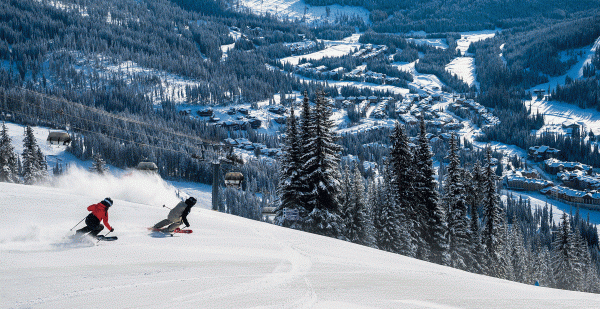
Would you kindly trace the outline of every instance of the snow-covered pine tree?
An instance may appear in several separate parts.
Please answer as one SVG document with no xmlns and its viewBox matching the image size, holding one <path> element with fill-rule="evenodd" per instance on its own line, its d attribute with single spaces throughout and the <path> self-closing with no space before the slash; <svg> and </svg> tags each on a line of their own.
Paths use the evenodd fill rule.
<svg viewBox="0 0 600 309">
<path fill-rule="evenodd" d="M 384 178 L 383 183 L 379 186 L 380 196 L 375 207 L 374 213 L 375 213 L 374 223 L 376 230 L 376 242 L 378 249 L 395 253 L 400 253 L 402 250 L 402 238 L 407 236 L 408 233 L 400 220 L 400 211 L 393 197 L 393 191 L 391 188 L 391 182 L 389 170 L 385 167 L 383 178 Z"/>
<path fill-rule="evenodd" d="M 439 202 L 439 196 L 436 188 L 437 184 L 434 178 L 434 172 L 432 156 L 433 156 L 426 133 L 425 120 L 421 115 L 420 122 L 420 129 L 417 146 L 414 153 L 415 181 L 417 213 L 422 219 L 421 223 L 423 227 L 422 233 L 425 245 L 418 248 L 417 257 L 425 259 L 432 262 L 444 265 L 450 265 L 450 258 L 448 252 L 448 244 L 447 233 L 448 229 L 445 209 L 442 208 Z"/>
<path fill-rule="evenodd" d="M 4 122 L 2 126 L 2 130 L 0 133 L 0 181 L 14 183 L 19 182 L 18 173 L 18 157 L 14 150 L 10 136 L 8 134 L 8 130 Z"/>
<path fill-rule="evenodd" d="M 552 268 L 557 288 L 571 290 L 575 290 L 578 284 L 577 280 L 580 276 L 577 267 L 577 253 L 574 247 L 574 243 L 573 234 L 570 225 L 570 221 L 567 214 L 563 212 L 562 221 L 557 236 L 553 243 L 552 258 Z"/>
<path fill-rule="evenodd" d="M 467 219 L 467 212 L 466 191 L 463 176 L 463 170 L 460 166 L 460 160 L 458 154 L 458 145 L 454 133 L 452 133 L 449 143 L 450 152 L 447 157 L 449 161 L 444 186 L 444 194 L 442 198 L 442 204 L 448 212 L 448 228 L 449 250 L 451 261 L 451 266 L 459 269 L 468 270 L 468 259 L 471 254 L 469 246 L 469 225 Z"/>
<path fill-rule="evenodd" d="M 306 210 L 303 206 L 300 194 L 302 189 L 302 185 L 300 178 L 302 167 L 301 155 L 302 157 L 301 145 L 297 123 L 293 108 L 291 108 L 290 114 L 286 128 L 286 137 L 285 142 L 280 159 L 280 177 L 277 191 L 280 203 L 276 209 L 274 223 L 278 225 L 301 229 L 301 221 L 291 220 L 287 220 L 284 216 L 284 208 L 297 209 L 299 214 L 300 218 L 305 218 L 307 214 Z"/>
<path fill-rule="evenodd" d="M 577 290 L 579 291 L 595 293 L 600 290 L 600 281 L 597 268 L 593 262 L 591 256 L 586 240 L 581 236 L 581 224 L 583 221 L 577 219 L 574 229 L 573 237 L 574 241 L 574 247 L 576 252 L 577 260 L 576 266 L 578 270 L 577 273 L 580 277 L 578 279 L 578 285 Z"/>
<path fill-rule="evenodd" d="M 304 162 L 302 170 L 301 181 L 307 188 L 302 194 L 308 214 L 305 221 L 308 230 L 317 234 L 334 237 L 343 237 L 343 222 L 340 216 L 338 196 L 340 183 L 340 176 L 339 167 L 341 147 L 335 141 L 334 125 L 330 118 L 332 114 L 331 107 L 323 92 L 319 91 L 316 96 L 315 108 L 311 115 L 312 122 L 306 130 L 313 133 L 308 139 L 303 147 L 302 162 Z"/>
<path fill-rule="evenodd" d="M 28 125 L 25 130 L 24 134 L 23 145 L 24 147 L 22 155 L 23 161 L 23 179 L 26 184 L 32 184 L 36 182 L 39 178 L 40 173 L 39 169 L 40 165 L 38 156 L 37 151 L 38 147 L 36 141 L 32 128 Z"/>
<path fill-rule="evenodd" d="M 489 275 L 501 278 L 505 278 L 507 271 L 503 266 L 504 236 L 504 214 L 497 191 L 496 176 L 491 161 L 491 148 L 488 146 L 486 150 L 486 164 L 484 172 L 484 180 L 485 184 L 483 190 L 483 204 L 484 210 L 482 238 L 482 242 L 485 246 L 486 267 Z"/>
<path fill-rule="evenodd" d="M 374 240 L 371 233 L 372 229 L 371 227 L 372 222 L 369 216 L 365 196 L 365 190 L 364 181 L 357 164 L 355 163 L 354 170 L 351 179 L 351 193 L 347 211 L 347 217 L 351 220 L 346 222 L 347 238 L 352 242 L 363 245 L 372 247 L 374 243 Z"/>
<path fill-rule="evenodd" d="M 349 239 L 349 224 L 353 221 L 352 214 L 350 211 L 351 205 L 350 205 L 352 197 L 352 182 L 350 173 L 349 168 L 349 164 L 346 164 L 341 174 L 340 191 L 338 198 L 340 205 L 340 213 L 344 222 L 345 227 L 344 231 L 344 235 Z"/>
<path fill-rule="evenodd" d="M 467 199 L 470 206 L 469 239 L 469 246 L 471 254 L 469 257 L 469 268 L 471 272 L 481 274 L 486 273 L 485 270 L 484 256 L 485 254 L 484 247 L 481 241 L 481 233 L 479 217 L 479 206 L 481 202 L 481 181 L 483 178 L 483 174 L 481 165 L 479 161 L 476 161 L 473 167 L 472 174 L 465 170 L 464 176 L 467 192 Z"/>
<path fill-rule="evenodd" d="M 36 152 L 36 156 L 38 168 L 38 181 L 47 179 L 49 175 L 48 171 L 48 167 L 46 159 L 42 152 L 40 147 L 36 145 L 37 149 Z"/>
<path fill-rule="evenodd" d="M 417 252 L 417 248 L 420 244 L 422 227 L 415 208 L 416 193 L 414 189 L 413 165 L 413 159 L 408 137 L 403 126 L 396 122 L 394 129 L 390 137 L 391 143 L 390 157 L 388 170 L 390 175 L 390 185 L 391 195 L 399 212 L 398 219 L 408 232 L 408 237 L 400 239 L 401 244 L 398 253 L 411 257 L 416 257 Z"/>
<path fill-rule="evenodd" d="M 106 167 L 106 163 L 102 157 L 99 153 L 95 153 L 92 157 L 93 163 L 92 161 L 92 165 L 90 168 L 90 172 L 96 173 L 102 175 L 109 169 Z"/>
<path fill-rule="evenodd" d="M 514 215 L 512 221 L 513 222 L 510 235 L 510 244 L 509 248 L 510 252 L 510 258 L 514 277 L 514 281 L 529 284 L 533 283 L 531 276 L 530 254 L 526 248 L 524 242 L 523 235 L 521 231 L 520 224 Z"/>
<path fill-rule="evenodd" d="M 536 281 L 540 286 L 544 286 L 548 287 L 553 285 L 551 278 L 552 278 L 552 272 L 550 266 L 550 255 L 547 246 L 542 246 L 538 236 L 534 241 L 534 247 L 536 258 L 532 259 L 532 280 L 535 284 Z"/>
</svg>

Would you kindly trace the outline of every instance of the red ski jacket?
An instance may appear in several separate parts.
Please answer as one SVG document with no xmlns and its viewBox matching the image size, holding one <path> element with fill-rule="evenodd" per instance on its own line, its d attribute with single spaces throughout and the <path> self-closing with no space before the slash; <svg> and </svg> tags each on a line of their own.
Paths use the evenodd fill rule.
<svg viewBox="0 0 600 309">
<path fill-rule="evenodd" d="M 98 204 L 90 205 L 87 209 L 87 210 L 92 212 L 101 222 L 102 220 L 109 231 L 113 228 L 109 225 L 108 221 L 108 217 L 107 208 L 104 204 L 100 203 L 96 203 Z"/>
</svg>

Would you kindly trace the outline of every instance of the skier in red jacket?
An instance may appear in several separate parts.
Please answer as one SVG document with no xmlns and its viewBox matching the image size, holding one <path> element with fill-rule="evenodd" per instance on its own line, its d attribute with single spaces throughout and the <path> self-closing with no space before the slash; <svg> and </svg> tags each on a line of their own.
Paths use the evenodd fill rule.
<svg viewBox="0 0 600 309">
<path fill-rule="evenodd" d="M 76 235 L 82 235 L 89 232 L 92 236 L 96 237 L 100 231 L 104 230 L 104 226 L 99 221 L 103 221 L 107 228 L 111 232 L 115 230 L 109 225 L 108 220 L 108 208 L 112 206 L 113 202 L 111 198 L 108 197 L 99 203 L 91 205 L 86 209 L 92 212 L 85 218 L 86 227 L 83 228 L 76 231 Z"/>
</svg>

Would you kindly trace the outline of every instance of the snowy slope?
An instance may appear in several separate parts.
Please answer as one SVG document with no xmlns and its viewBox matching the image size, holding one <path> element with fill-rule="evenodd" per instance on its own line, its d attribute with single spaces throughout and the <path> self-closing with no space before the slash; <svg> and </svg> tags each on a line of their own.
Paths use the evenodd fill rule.
<svg viewBox="0 0 600 309">
<path fill-rule="evenodd" d="M 554 77 L 549 78 L 549 82 L 544 84 L 536 85 L 528 90 L 531 91 L 538 89 L 542 89 L 547 91 L 549 89 L 554 89 L 558 85 L 564 85 L 566 77 L 568 76 L 572 79 L 579 79 L 583 77 L 583 69 L 586 65 L 590 63 L 593 58 L 595 52 L 600 46 L 600 37 L 598 37 L 593 45 L 578 49 L 570 50 L 569 53 L 576 54 L 580 54 L 579 61 L 569 69 L 565 75 Z M 563 52 L 563 56 L 565 56 L 565 52 Z"/>
<path fill-rule="evenodd" d="M 362 19 L 366 23 L 370 23 L 369 16 L 369 11 L 364 8 L 360 7 L 333 5 L 327 6 L 314 6 L 308 5 L 302 0 L 242 0 L 238 3 L 244 7 L 249 8 L 253 13 L 261 15 L 268 13 L 282 19 L 286 17 L 292 20 L 296 19 L 301 20 L 304 18 L 306 22 L 315 23 L 322 23 L 326 22 L 331 23 L 335 22 L 335 19 L 341 16 L 357 16 Z M 330 11 L 329 18 L 327 15 L 327 7 Z"/>
<path fill-rule="evenodd" d="M 112 242 L 91 242 L 77 246 L 62 239 L 70 228 L 86 214 L 85 207 L 103 197 L 93 192 L 69 192 L 62 189 L 0 183 L 0 207 L 4 224 L 0 235 L 0 308 L 159 308 L 166 307 L 203 308 L 496 308 L 595 308 L 600 301 L 600 295 L 543 288 L 473 274 L 333 239 L 305 233 L 215 212 L 196 206 L 188 217 L 195 233 L 164 238 L 151 238 L 146 227 L 165 217 L 168 212 L 156 204 L 147 203 L 148 197 L 142 196 L 126 201 L 117 197 L 110 213 L 110 221 L 119 240 Z M 155 188 L 148 184 L 149 192 L 160 191 Z"/>
</svg>

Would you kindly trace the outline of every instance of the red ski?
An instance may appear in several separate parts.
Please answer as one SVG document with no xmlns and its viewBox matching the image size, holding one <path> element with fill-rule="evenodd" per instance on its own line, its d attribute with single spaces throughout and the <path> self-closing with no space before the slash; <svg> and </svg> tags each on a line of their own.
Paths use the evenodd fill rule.
<svg viewBox="0 0 600 309">
<path fill-rule="evenodd" d="M 148 230 L 155 232 L 160 232 L 168 234 L 171 233 L 180 233 L 189 234 L 193 232 L 193 231 L 188 229 L 184 229 L 176 228 L 174 231 L 170 232 L 161 230 L 163 229 L 158 229 L 151 227 L 149 227 Z"/>
<path fill-rule="evenodd" d="M 188 229 L 183 229 L 177 228 L 172 232 L 175 233 L 182 233 L 189 234 L 193 233 L 193 231 Z"/>
</svg>

